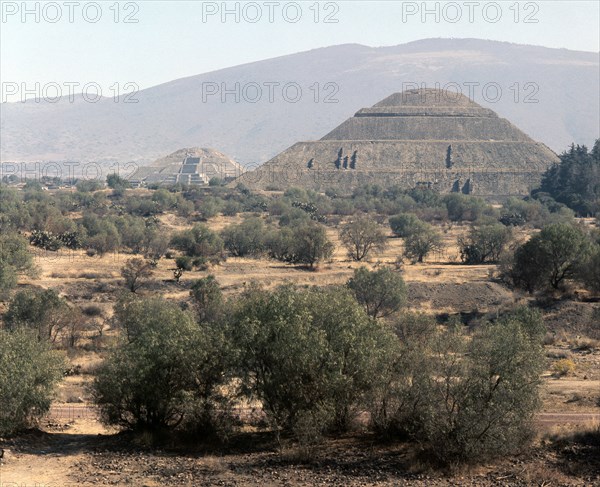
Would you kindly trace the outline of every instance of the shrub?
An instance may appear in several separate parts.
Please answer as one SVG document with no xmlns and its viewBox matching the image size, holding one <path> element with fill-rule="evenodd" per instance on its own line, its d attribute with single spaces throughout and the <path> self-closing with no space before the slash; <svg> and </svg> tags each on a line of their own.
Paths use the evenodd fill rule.
<svg viewBox="0 0 600 487">
<path fill-rule="evenodd" d="M 217 263 L 223 259 L 223 252 L 224 248 L 222 239 L 205 225 L 201 224 L 197 224 L 190 229 L 177 233 L 172 237 L 171 244 L 173 247 L 184 252 L 191 257 L 203 257 L 209 261 Z"/>
<path fill-rule="evenodd" d="M 391 370 L 391 403 L 397 411 L 388 411 L 395 420 L 395 427 L 407 432 L 438 460 L 446 465 L 460 462 L 476 462 L 519 451 L 532 438 L 532 422 L 540 404 L 538 391 L 545 360 L 542 343 L 544 329 L 540 314 L 523 309 L 502 318 L 494 323 L 487 323 L 474 333 L 469 341 L 459 323 L 451 324 L 447 330 L 441 330 L 429 321 L 411 320 L 416 326 L 406 323 L 396 329 L 401 341 L 399 356 Z"/>
<path fill-rule="evenodd" d="M 595 293 L 600 293 L 600 245 L 595 245 L 592 250 L 582 263 L 578 270 L 578 276 L 588 290 Z"/>
<path fill-rule="evenodd" d="M 180 256 L 175 259 L 175 262 L 177 269 L 180 269 L 184 271 L 190 271 L 193 269 L 193 265 L 192 258 L 188 256 Z"/>
<path fill-rule="evenodd" d="M 116 190 L 121 190 L 129 188 L 130 184 L 128 180 L 119 176 L 118 174 L 114 173 L 108 175 L 106 179 L 107 185 L 110 188 Z"/>
<path fill-rule="evenodd" d="M 65 299 L 60 297 L 53 289 L 44 290 L 36 289 L 19 291 L 10 302 L 4 320 L 8 329 L 13 330 L 24 328 L 35 331 L 40 341 L 47 340 L 55 342 L 63 329 L 65 329 L 74 317 Z"/>
<path fill-rule="evenodd" d="M 339 237 L 346 248 L 350 257 L 356 261 L 360 261 L 368 257 L 369 253 L 374 252 L 381 252 L 387 247 L 387 238 L 381 226 L 367 216 L 360 216 L 351 221 L 343 226 Z"/>
<path fill-rule="evenodd" d="M 570 375 L 575 371 L 575 364 L 572 359 L 564 358 L 566 359 L 561 359 L 555 362 L 552 366 L 552 371 L 557 377 L 561 377 L 565 376 Z"/>
<path fill-rule="evenodd" d="M 199 279 L 193 283 L 190 293 L 196 305 L 197 315 L 200 322 L 211 321 L 216 321 L 221 314 L 223 303 L 223 298 L 221 288 L 213 275 L 210 275 L 205 278 Z"/>
<path fill-rule="evenodd" d="M 266 228 L 261 218 L 250 218 L 238 225 L 231 225 L 225 228 L 221 233 L 221 237 L 224 243 L 225 249 L 229 251 L 233 256 L 242 257 L 250 255 L 257 256 L 265 251 L 265 244 Z"/>
<path fill-rule="evenodd" d="M 151 263 L 140 258 L 135 258 L 130 260 L 121 268 L 121 274 L 125 281 L 125 286 L 133 293 L 134 293 L 143 286 L 147 284 L 147 280 L 153 275 L 153 268 Z"/>
<path fill-rule="evenodd" d="M 540 233 L 534 236 L 515 251 L 513 263 L 510 274 L 514 284 L 525 289 L 530 292 L 548 285 L 557 290 L 565 279 L 570 279 L 574 277 L 579 266 L 588 255 L 589 241 L 584 233 L 579 229 L 567 224 L 554 224 L 544 227 Z"/>
<path fill-rule="evenodd" d="M 311 268 L 320 261 L 330 258 L 333 253 L 334 246 L 327 237 L 325 227 L 315 222 L 309 221 L 294 227 L 293 229 L 285 227 L 269 235 L 267 239 L 267 244 L 271 257 L 286 262 L 297 264 L 303 264 L 307 265 Z"/>
<path fill-rule="evenodd" d="M 76 183 L 76 187 L 79 192 L 92 192 L 97 191 L 103 188 L 103 184 L 101 181 L 94 179 L 90 179 L 88 180 L 81 180 Z"/>
<path fill-rule="evenodd" d="M 404 255 L 414 262 L 423 262 L 424 258 L 432 252 L 439 251 L 442 249 L 442 239 L 441 234 L 430 225 L 424 223 L 416 227 L 413 230 L 404 240 Z"/>
<path fill-rule="evenodd" d="M 474 264 L 493 263 L 498 261 L 502 252 L 510 240 L 511 236 L 511 230 L 502 224 L 494 224 L 471 228 L 467 237 L 458 237 L 458 244 L 460 251 L 462 261 L 466 264 Z"/>
<path fill-rule="evenodd" d="M 364 267 L 354 270 L 354 276 L 348 281 L 347 286 L 354 294 L 357 300 L 365 309 L 368 315 L 376 319 L 376 318 L 388 316 L 400 310 L 405 305 L 407 296 L 407 289 L 401 275 L 386 267 L 374 271 L 370 271 Z"/>
<path fill-rule="evenodd" d="M 221 397 L 218 390 L 223 380 L 225 347 L 220 338 L 220 334 L 207 327 L 196 324 L 191 317 L 176 305 L 159 299 L 131 300 L 119 304 L 115 310 L 117 322 L 127 330 L 121 341 L 99 368 L 93 386 L 94 399 L 100 408 L 102 419 L 106 423 L 136 430 L 158 431 L 176 428 L 184 421 L 201 418 L 206 422 L 199 426 L 199 433 L 206 433 L 221 404 Z"/>
<path fill-rule="evenodd" d="M 414 214 L 410 213 L 404 213 L 391 217 L 389 220 L 390 227 L 395 236 L 399 237 L 404 238 L 415 232 L 415 229 L 422 226 L 423 222 Z"/>
<path fill-rule="evenodd" d="M 241 352 L 239 368 L 243 374 L 244 392 L 260 399 L 268 418 L 277 430 L 295 434 L 297 439 L 308 433 L 308 437 L 318 439 L 324 431 L 346 428 L 361 402 L 362 398 L 370 389 L 373 378 L 385 363 L 390 336 L 382 326 L 371 320 L 348 292 L 340 288 L 311 289 L 303 290 L 286 285 L 271 293 L 255 288 L 248 290 L 237 303 L 230 328 L 236 348 Z"/>
<path fill-rule="evenodd" d="M 18 330 L 11 332 L 4 330 L 0 330 L 0 397 L 2 404 L 0 411 L 0 436 L 8 435 L 30 425 L 33 420 L 40 418 L 49 411 L 55 387 L 60 380 L 66 367 L 64 357 L 56 352 L 51 351 L 47 342 L 39 341 L 36 335 L 28 330 Z"/>
<path fill-rule="evenodd" d="M 493 214 L 493 209 L 480 198 L 456 193 L 445 195 L 443 201 L 446 206 L 449 218 L 453 221 L 460 221 L 464 220 L 473 221 L 477 220 L 486 214 Z"/>
</svg>

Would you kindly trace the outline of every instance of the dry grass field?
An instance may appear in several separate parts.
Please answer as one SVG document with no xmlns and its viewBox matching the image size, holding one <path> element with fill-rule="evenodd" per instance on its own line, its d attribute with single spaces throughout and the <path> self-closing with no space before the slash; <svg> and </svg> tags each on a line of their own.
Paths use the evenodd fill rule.
<svg viewBox="0 0 600 487">
<path fill-rule="evenodd" d="M 597 414 L 600 397 L 600 342 L 581 334 L 599 303 L 581 301 L 576 304 L 560 302 L 547 311 L 548 336 L 546 345 L 548 364 L 542 392 L 543 410 L 539 418 L 539 435 L 534 449 L 518 458 L 486 466 L 458 471 L 447 477 L 429 470 L 403 445 L 382 445 L 361 434 L 326 442 L 316 462 L 306 465 L 296 459 L 293 450 L 281 454 L 260 448 L 265 438 L 259 435 L 235 444 L 227 451 L 192 451 L 183 455 L 145 449 L 102 425 L 90 403 L 88 388 L 94 368 L 102 359 L 103 352 L 95 349 L 87 338 L 68 356 L 75 372 L 63 381 L 50 414 L 40 425 L 40 430 L 4 443 L 5 456 L 0 467 L 0 486 L 58 486 L 126 485 L 137 486 L 258 485 L 262 486 L 365 485 L 593 485 L 600 477 L 592 475 L 598 464 L 581 465 L 566 453 L 549 445 L 561 444 L 559 439 L 597 427 L 600 418 Z M 336 229 L 328 227 L 329 236 L 337 245 L 333 258 L 311 271 L 267 259 L 231 258 L 205 271 L 185 272 L 179 284 L 173 280 L 174 260 L 164 258 L 159 261 L 151 285 L 139 292 L 160 294 L 168 299 L 186 300 L 193 280 L 213 273 L 227 296 L 234 296 L 253 280 L 269 288 L 289 282 L 301 285 L 344 284 L 360 264 L 370 267 L 391 266 L 401 271 L 409 287 L 409 307 L 415 311 L 433 314 L 461 314 L 465 320 L 474 320 L 532 298 L 511 291 L 496 279 L 496 265 L 465 266 L 459 263 L 456 239 L 469 227 L 454 224 L 442 227 L 446 248 L 444 253 L 430 256 L 424 264 L 397 263 L 402 251 L 402 240 L 390 236 L 387 250 L 362 264 L 351 261 L 340 245 Z M 82 251 L 61 250 L 57 252 L 36 252 L 35 262 L 40 270 L 38 277 L 23 280 L 20 285 L 56 289 L 72 303 L 81 307 L 96 305 L 101 311 L 101 319 L 108 321 L 102 335 L 109 341 L 114 334 L 108 323 L 118 292 L 125 292 L 119 270 L 131 256 L 123 253 L 89 257 Z M 188 227 L 185 220 L 172 214 L 161 215 L 161 222 L 170 232 Z M 208 225 L 215 231 L 243 219 L 239 216 L 213 218 Z M 561 378 L 555 374 L 554 363 L 564 359 L 572 361 L 574 369 Z M 585 477 L 597 479 L 586 484 Z"/>
</svg>

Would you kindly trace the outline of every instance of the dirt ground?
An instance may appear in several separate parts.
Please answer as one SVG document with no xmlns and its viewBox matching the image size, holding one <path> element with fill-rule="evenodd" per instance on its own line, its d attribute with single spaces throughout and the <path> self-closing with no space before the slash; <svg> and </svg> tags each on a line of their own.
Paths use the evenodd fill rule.
<svg viewBox="0 0 600 487">
<path fill-rule="evenodd" d="M 72 365 L 80 367 L 62 383 L 51 412 L 36 430 L 12 440 L 0 440 L 4 453 L 0 466 L 0 487 L 52 487 L 106 485 L 146 487 L 165 486 L 302 486 L 325 485 L 345 486 L 454 485 L 500 486 L 551 485 L 600 485 L 600 453 L 563 445 L 561 438 L 596 427 L 600 422 L 600 347 L 592 335 L 600 330 L 600 303 L 580 301 L 553 302 L 544 312 L 549 333 L 546 347 L 548 362 L 542 391 L 543 411 L 538 419 L 540 435 L 532 449 L 518 457 L 490 465 L 445 475 L 431 471 L 406 444 L 384 445 L 365 435 L 328 440 L 311 463 L 304 463 L 296 450 L 271 451 L 269 439 L 257 434 L 234 440 L 227 450 L 214 449 L 194 452 L 152 451 L 131 443 L 128 438 L 104 427 L 99 421 L 86 388 L 95 366 L 103 357 L 96 351 L 84 348 L 68 355 Z M 513 293 L 495 278 L 496 266 L 464 266 L 459 264 L 456 238 L 468 228 L 455 225 L 443 227 L 447 250 L 442 254 L 434 255 L 424 264 L 397 264 L 397 257 L 402 254 L 402 240 L 390 237 L 388 249 L 365 264 L 373 269 L 386 264 L 400 269 L 409 287 L 409 307 L 418 312 L 441 314 L 460 314 L 466 320 L 489 314 L 526 300 L 525 296 Z M 231 258 L 206 272 L 186 272 L 178 285 L 173 279 L 174 260 L 160 259 L 151 286 L 142 292 L 158 292 L 168 299 L 187 299 L 192 281 L 210 273 L 215 275 L 227 295 L 234 295 L 254 280 L 270 288 L 288 281 L 301 285 L 344 284 L 360 264 L 351 261 L 338 245 L 333 259 L 312 272 L 265 259 Z M 123 286 L 120 281 L 120 268 L 132 255 L 122 254 L 89 257 L 82 251 L 61 251 L 54 253 L 37 253 L 35 260 L 40 270 L 39 276 L 23 281 L 21 285 L 53 287 L 73 303 L 83 307 L 93 304 L 99 308 L 103 319 L 110 318 L 112 307 Z M 571 359 L 575 368 L 565 376 L 557 377 L 552 366 L 560 359 Z M 185 228 L 185 221 L 173 215 L 162 216 L 162 223 L 174 231 Z M 218 218 L 210 222 L 212 229 L 219 229 L 242 218 Z M 337 231 L 329 229 L 330 238 L 337 243 Z"/>
</svg>

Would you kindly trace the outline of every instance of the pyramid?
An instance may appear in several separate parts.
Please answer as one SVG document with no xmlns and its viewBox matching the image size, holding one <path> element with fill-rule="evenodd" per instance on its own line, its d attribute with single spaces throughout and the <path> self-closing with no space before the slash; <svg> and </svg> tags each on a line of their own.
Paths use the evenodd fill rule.
<svg viewBox="0 0 600 487">
<path fill-rule="evenodd" d="M 320 191 L 331 188 L 341 192 L 350 192 L 353 188 L 366 183 L 387 187 L 395 185 L 408 189 L 419 187 L 433 188 L 443 193 L 458 192 L 489 197 L 506 197 L 512 195 L 525 195 L 538 184 L 544 171 L 559 159 L 547 146 L 533 140 L 511 123 L 459 93 L 432 89 L 422 89 L 395 93 L 371 107 L 362 109 L 318 141 L 299 142 L 256 169 L 241 176 L 238 181 L 253 189 L 283 189 L 295 186 Z"/>
<path fill-rule="evenodd" d="M 139 186 L 151 184 L 170 185 L 179 183 L 189 185 L 207 185 L 212 177 L 216 177 L 226 181 L 234 179 L 243 173 L 243 167 L 224 154 L 213 149 L 205 148 L 184 148 L 157 160 L 146 166 L 139 167 L 128 179 L 133 186 Z"/>
</svg>

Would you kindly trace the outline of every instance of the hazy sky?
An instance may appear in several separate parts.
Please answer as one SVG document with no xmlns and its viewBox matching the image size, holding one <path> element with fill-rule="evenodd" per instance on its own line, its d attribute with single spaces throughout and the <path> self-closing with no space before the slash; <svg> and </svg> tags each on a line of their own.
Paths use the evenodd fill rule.
<svg viewBox="0 0 600 487">
<path fill-rule="evenodd" d="M 93 2 L 80 1 L 36 2 L 25 2 L 0 0 L 0 75 L 2 83 L 24 83 L 29 87 L 37 83 L 99 83 L 107 97 L 109 87 L 130 82 L 141 88 L 230 66 L 321 47 L 345 43 L 357 43 L 373 46 L 395 45 L 430 37 L 472 37 L 596 52 L 600 51 L 600 1 L 503 1 L 413 2 L 385 1 L 297 2 L 275 1 L 242 2 L 158 1 L 117 2 L 113 0 Z"/>
</svg>

